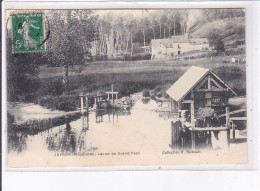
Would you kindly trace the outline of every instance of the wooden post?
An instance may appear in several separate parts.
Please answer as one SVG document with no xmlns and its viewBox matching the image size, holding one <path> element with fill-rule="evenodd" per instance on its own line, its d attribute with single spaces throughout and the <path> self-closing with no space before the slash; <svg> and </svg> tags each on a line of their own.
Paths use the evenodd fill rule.
<svg viewBox="0 0 260 191">
<path fill-rule="evenodd" d="M 85 128 L 85 117 L 83 115 L 82 120 L 82 126 L 84 130 Z"/>
<path fill-rule="evenodd" d="M 171 122 L 171 145 L 173 149 L 174 147 L 174 124 L 172 120 Z"/>
<path fill-rule="evenodd" d="M 107 99 L 109 102 L 110 98 L 110 94 L 108 92 L 108 97 Z"/>
<path fill-rule="evenodd" d="M 226 121 L 227 135 L 227 139 L 228 149 L 230 146 L 230 131 L 229 118 L 230 118 L 229 107 L 226 107 Z"/>
<path fill-rule="evenodd" d="M 170 101 L 171 113 L 172 111 L 172 99 L 170 97 Z"/>
<path fill-rule="evenodd" d="M 179 149 L 178 148 L 178 137 L 177 133 L 178 129 L 178 124 L 176 121 L 175 123 L 171 122 L 171 136 L 172 134 L 171 139 L 172 148 L 175 150 Z"/>
<path fill-rule="evenodd" d="M 233 142 L 235 139 L 235 128 L 233 120 L 231 123 L 232 127 Z"/>
<path fill-rule="evenodd" d="M 94 108 L 97 108 L 97 98 L 95 96 L 94 101 Z"/>
<path fill-rule="evenodd" d="M 83 114 L 84 110 L 84 104 L 83 95 L 80 95 L 81 105 L 81 111 Z"/>
<path fill-rule="evenodd" d="M 208 75 L 208 89 L 211 89 L 211 77 L 212 76 Z"/>
<path fill-rule="evenodd" d="M 87 120 L 87 129 L 89 129 L 89 113 L 86 114 Z"/>
<path fill-rule="evenodd" d="M 194 110 L 194 101 L 192 101 L 191 104 L 191 129 L 192 127 L 191 136 L 192 149 L 195 149 L 195 125 Z"/>
<path fill-rule="evenodd" d="M 85 97 L 86 101 L 86 110 L 88 111 L 89 110 L 88 99 L 88 95 L 86 93 L 86 99 Z"/>
<path fill-rule="evenodd" d="M 118 94 L 116 94 L 116 103 L 118 103 Z"/>
</svg>

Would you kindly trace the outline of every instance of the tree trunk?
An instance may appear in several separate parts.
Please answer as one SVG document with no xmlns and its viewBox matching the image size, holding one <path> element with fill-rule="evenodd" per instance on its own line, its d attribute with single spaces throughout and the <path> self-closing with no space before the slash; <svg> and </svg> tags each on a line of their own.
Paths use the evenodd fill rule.
<svg viewBox="0 0 260 191">
<path fill-rule="evenodd" d="M 154 28 L 152 28 L 153 32 L 153 36 L 155 40 L 155 33 Z"/>
<path fill-rule="evenodd" d="M 161 22 L 159 26 L 160 26 L 160 38 L 162 38 L 161 27 L 162 29 L 161 24 Z"/>
<path fill-rule="evenodd" d="M 128 38 L 127 40 L 125 53 L 127 53 L 128 52 L 129 40 Z"/>
<path fill-rule="evenodd" d="M 169 39 L 170 37 L 171 29 L 171 25 L 169 23 Z"/>
<path fill-rule="evenodd" d="M 175 22 L 174 20 L 174 37 L 176 35 Z"/>
<path fill-rule="evenodd" d="M 69 81 L 68 82 L 69 70 L 69 64 L 67 63 L 65 63 L 62 69 L 63 77 L 62 84 L 65 91 L 68 91 L 68 87 Z"/>
<path fill-rule="evenodd" d="M 144 42 L 144 47 L 145 45 L 145 31 L 143 30 Z"/>
<path fill-rule="evenodd" d="M 165 29 L 165 25 L 164 28 L 164 39 L 165 37 L 165 31 L 166 33 Z"/>
<path fill-rule="evenodd" d="M 131 55 L 133 55 L 133 36 L 131 32 Z"/>
</svg>

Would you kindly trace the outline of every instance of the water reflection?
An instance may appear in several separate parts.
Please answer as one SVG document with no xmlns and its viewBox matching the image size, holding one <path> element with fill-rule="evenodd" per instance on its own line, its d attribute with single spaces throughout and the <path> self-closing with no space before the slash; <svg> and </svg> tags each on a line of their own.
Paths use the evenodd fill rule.
<svg viewBox="0 0 260 191">
<path fill-rule="evenodd" d="M 64 129 L 57 133 L 51 133 L 47 136 L 46 141 L 47 145 L 49 150 L 54 151 L 59 151 L 63 153 L 74 153 L 76 150 L 76 133 L 72 131 L 71 125 L 68 123 L 67 122 L 65 129 Z"/>
<path fill-rule="evenodd" d="M 87 132 L 89 129 L 89 114 L 87 113 L 86 115 L 82 116 L 82 129 L 79 133 L 78 138 L 77 144 L 78 142 L 78 148 L 80 152 L 83 151 L 87 150 L 86 144 L 87 138 L 86 139 Z"/>
<path fill-rule="evenodd" d="M 58 126 L 39 133 L 35 135 L 29 135 L 23 132 L 19 131 L 12 131 L 12 127 L 8 133 L 8 152 L 14 152 L 18 153 L 23 151 L 30 150 L 32 146 L 27 145 L 35 145 L 44 147 L 48 150 L 53 152 L 64 153 L 71 153 L 91 151 L 98 149 L 98 145 L 92 140 L 96 130 L 100 126 L 105 127 L 111 123 L 112 126 L 119 121 L 120 116 L 130 116 L 132 111 L 126 110 L 97 110 L 94 112 L 86 113 L 79 119 L 75 121 L 68 122 L 64 125 Z M 43 142 L 43 145 L 39 144 L 39 143 Z M 43 149 L 42 147 L 38 150 Z"/>
<path fill-rule="evenodd" d="M 105 114 L 105 110 L 96 110 L 95 114 L 96 118 L 96 123 L 102 123 L 103 121 L 103 115 Z"/>
<path fill-rule="evenodd" d="M 20 132 L 8 131 L 8 153 L 12 152 L 19 153 L 27 151 L 34 152 L 33 148 L 39 151 L 44 150 L 48 152 L 67 153 L 82 153 L 95 150 L 104 151 L 117 148 L 126 150 L 133 146 L 132 150 L 139 150 L 141 148 L 145 152 L 153 152 L 153 154 L 157 154 L 169 149 L 169 145 L 172 144 L 171 139 L 172 134 L 171 129 L 171 122 L 175 116 L 169 112 L 155 112 L 159 105 L 153 100 L 138 100 L 131 110 L 97 110 L 88 114 L 84 115 L 79 119 L 68 123 L 64 125 L 58 126 L 34 135 L 30 135 Z M 202 135 L 198 134 L 196 138 L 196 144 L 199 148 L 201 141 L 201 145 L 213 145 L 214 149 L 217 140 L 214 140 L 214 136 L 208 135 Z M 184 147 L 189 148 L 190 142 L 190 136 L 184 140 Z M 220 132 L 219 139 L 226 139 L 226 136 L 221 134 Z M 208 137 L 206 140 L 201 138 Z"/>
<path fill-rule="evenodd" d="M 143 104 L 146 105 L 150 102 L 151 99 L 149 98 L 143 98 L 141 99 Z"/>
<path fill-rule="evenodd" d="M 15 132 L 15 131 L 11 129 L 13 128 L 8 128 L 7 136 L 8 146 L 8 152 L 13 151 L 17 151 L 15 152 L 19 153 L 27 149 L 27 147 L 28 135 L 21 132 Z"/>
</svg>

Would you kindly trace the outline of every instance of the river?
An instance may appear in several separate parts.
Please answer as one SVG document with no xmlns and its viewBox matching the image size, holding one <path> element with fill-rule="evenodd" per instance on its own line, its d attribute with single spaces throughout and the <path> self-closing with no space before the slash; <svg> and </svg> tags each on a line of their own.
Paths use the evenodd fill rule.
<svg viewBox="0 0 260 191">
<path fill-rule="evenodd" d="M 112 111 L 100 110 L 95 112 L 93 111 L 77 120 L 39 133 L 35 135 L 30 135 L 20 132 L 8 132 L 8 161 L 11 166 L 21 165 L 30 166 L 32 163 L 37 166 L 37 161 L 46 160 L 56 156 L 76 155 L 80 156 L 95 155 L 109 155 L 114 152 L 121 155 L 128 154 L 144 156 L 143 160 L 151 159 L 154 163 L 164 151 L 172 151 L 170 146 L 171 142 L 171 119 L 168 112 L 158 112 L 154 111 L 160 106 L 153 100 L 138 100 L 131 109 L 130 111 Z M 226 135 L 220 135 L 218 140 L 212 140 L 212 143 L 219 143 L 219 140 L 226 140 Z M 105 157 L 101 164 L 110 159 Z M 45 163 L 39 166 L 46 166 Z M 71 166 L 77 166 L 75 163 Z"/>
</svg>

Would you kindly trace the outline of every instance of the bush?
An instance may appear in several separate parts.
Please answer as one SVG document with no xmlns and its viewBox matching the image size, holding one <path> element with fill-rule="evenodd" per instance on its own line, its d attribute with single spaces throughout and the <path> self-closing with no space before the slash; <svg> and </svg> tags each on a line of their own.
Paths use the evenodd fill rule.
<svg viewBox="0 0 260 191">
<path fill-rule="evenodd" d="M 108 59 L 107 55 L 97 55 L 93 56 L 93 61 L 107 61 Z"/>
<path fill-rule="evenodd" d="M 144 53 L 140 54 L 136 54 L 132 56 L 132 60 L 134 61 L 139 60 L 150 60 L 151 58 L 151 54 L 149 53 Z"/>
<path fill-rule="evenodd" d="M 38 103 L 38 104 L 46 107 L 49 108 L 57 110 L 70 111 L 76 111 L 80 104 L 79 98 L 77 95 L 73 96 L 64 95 L 58 96 L 53 96 L 49 95 L 51 96 L 47 96 L 39 98 Z"/>
<path fill-rule="evenodd" d="M 245 40 L 239 40 L 235 41 L 234 45 L 236 46 L 240 45 L 244 45 L 245 44 Z"/>
<path fill-rule="evenodd" d="M 123 60 L 126 61 L 131 61 L 132 60 L 132 56 L 128 53 L 125 53 L 123 56 Z"/>
<path fill-rule="evenodd" d="M 150 91 L 148 90 L 143 90 L 142 93 L 143 97 L 150 97 Z"/>
<path fill-rule="evenodd" d="M 151 58 L 151 54 L 149 53 L 142 53 L 131 55 L 128 53 L 126 53 L 122 56 L 118 56 L 111 59 L 109 60 L 120 61 L 130 61 L 145 60 L 150 60 Z"/>
<path fill-rule="evenodd" d="M 41 82 L 40 88 L 38 92 L 38 95 L 41 96 L 52 95 L 56 96 L 57 95 L 61 95 L 63 91 L 63 88 L 62 81 L 59 77 L 58 79 L 52 78 L 51 80 L 47 79 L 42 79 Z"/>
</svg>

